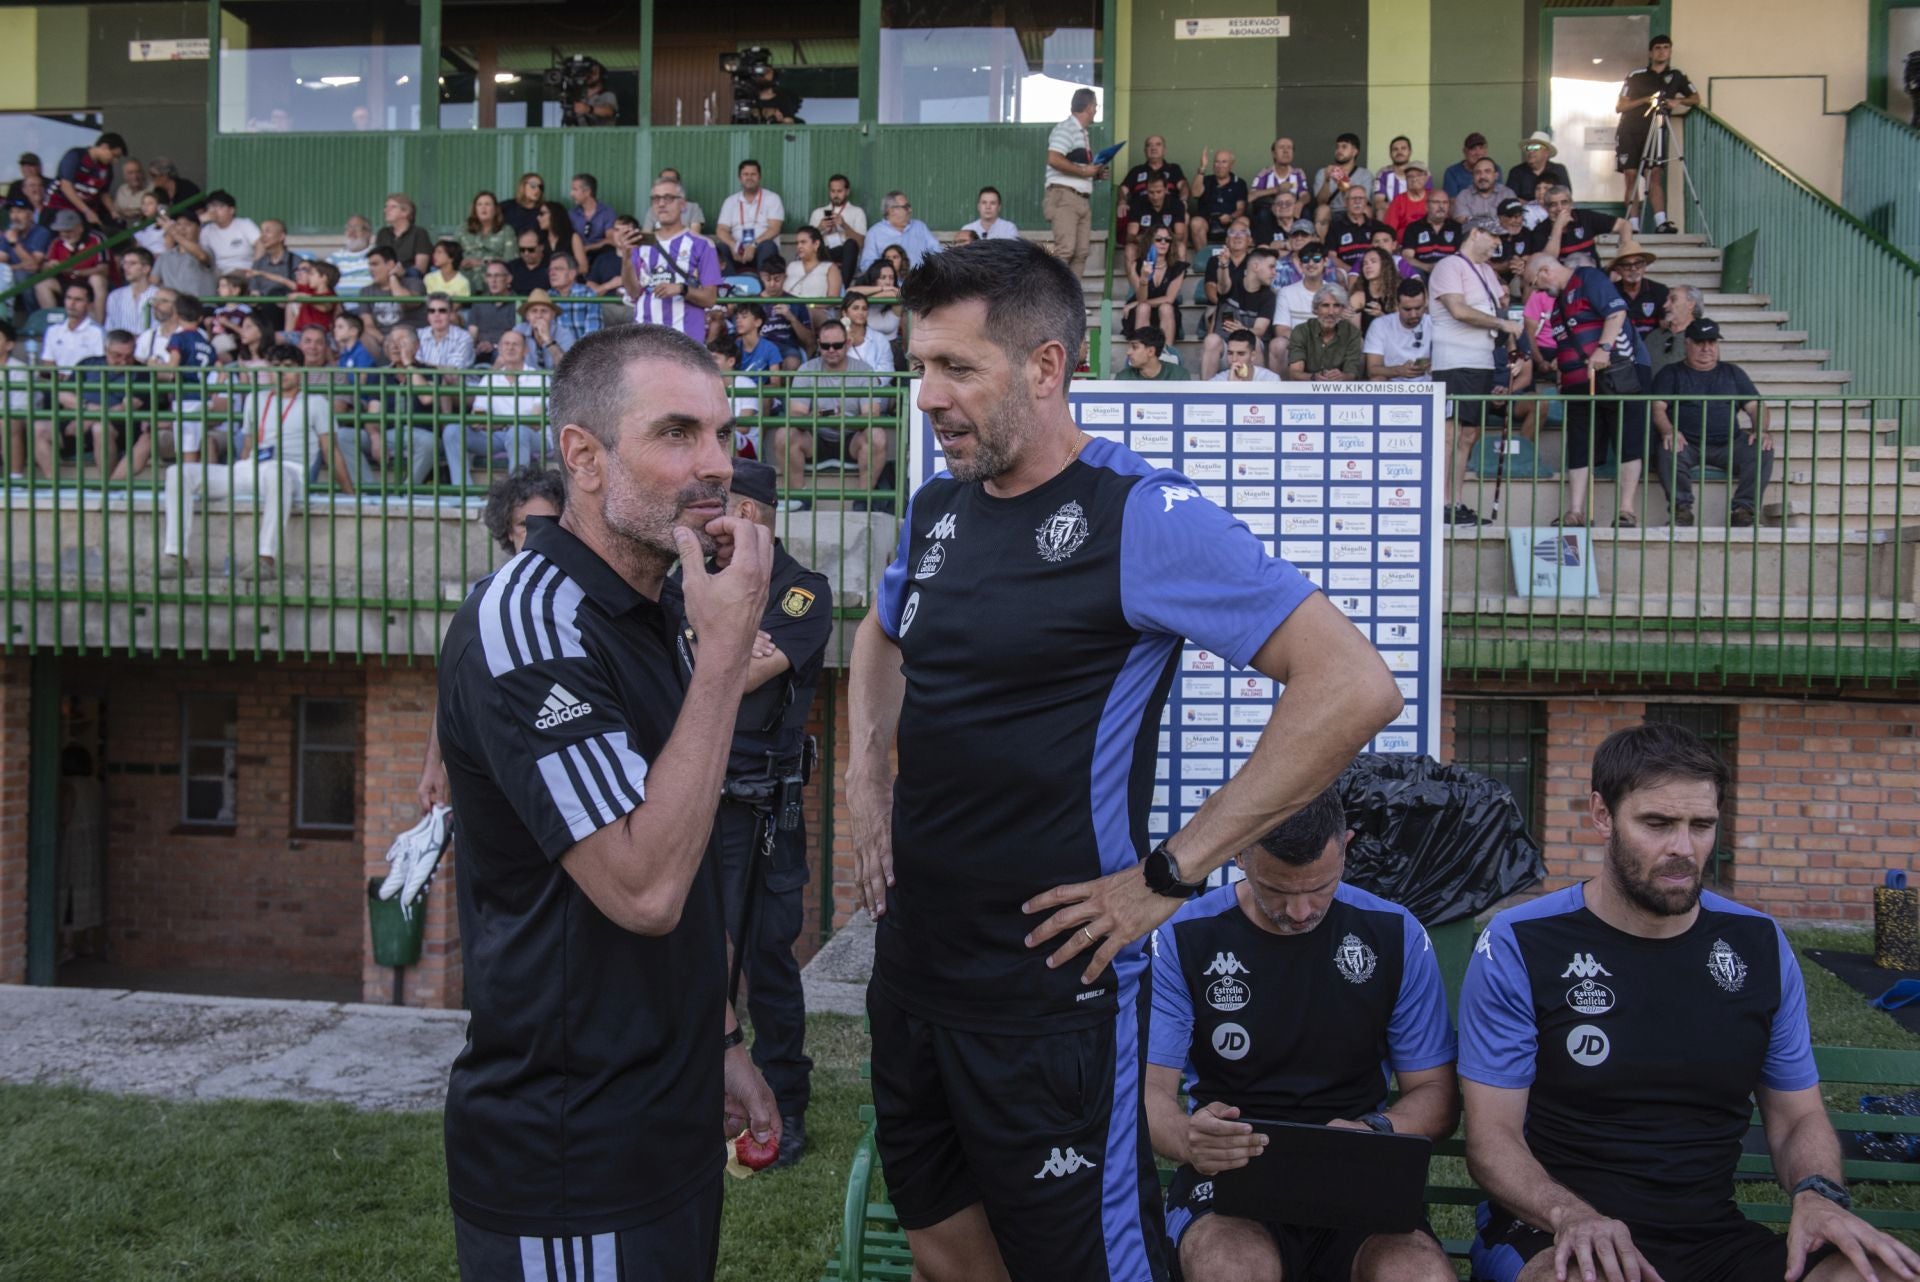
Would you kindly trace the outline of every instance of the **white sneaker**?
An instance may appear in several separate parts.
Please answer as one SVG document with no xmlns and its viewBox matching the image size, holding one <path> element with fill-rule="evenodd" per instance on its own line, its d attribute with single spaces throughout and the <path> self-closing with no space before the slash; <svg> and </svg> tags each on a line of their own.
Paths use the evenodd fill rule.
<svg viewBox="0 0 1920 1282">
<path fill-rule="evenodd" d="M 412 827 L 398 834 L 390 846 L 387 857 L 391 869 L 377 893 L 381 899 L 392 899 L 404 886 L 414 863 L 426 847 L 426 839 L 434 823 L 434 814 L 430 812 Z"/>
</svg>

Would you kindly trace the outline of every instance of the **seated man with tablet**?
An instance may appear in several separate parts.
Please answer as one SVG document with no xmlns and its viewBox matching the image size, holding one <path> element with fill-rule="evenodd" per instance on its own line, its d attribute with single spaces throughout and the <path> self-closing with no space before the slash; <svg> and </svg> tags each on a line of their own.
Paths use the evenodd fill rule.
<svg viewBox="0 0 1920 1282">
<path fill-rule="evenodd" d="M 1423 1218 L 1416 1177 L 1425 1141 L 1451 1135 L 1459 1116 L 1455 1042 L 1436 958 L 1424 930 L 1406 910 L 1342 882 L 1349 831 L 1337 791 L 1329 789 L 1236 858 L 1245 880 L 1201 894 L 1157 930 L 1145 1101 L 1154 1151 L 1181 1164 L 1167 1195 L 1167 1227 L 1185 1282 L 1282 1278 L 1289 1282 L 1435 1282 L 1456 1275 Z M 1341 1128 L 1352 1136 L 1317 1133 L 1304 1128 Z M 1391 1074 L 1399 1097 L 1387 1107 Z M 1256 1217 L 1230 1213 L 1270 1208 Z"/>
</svg>

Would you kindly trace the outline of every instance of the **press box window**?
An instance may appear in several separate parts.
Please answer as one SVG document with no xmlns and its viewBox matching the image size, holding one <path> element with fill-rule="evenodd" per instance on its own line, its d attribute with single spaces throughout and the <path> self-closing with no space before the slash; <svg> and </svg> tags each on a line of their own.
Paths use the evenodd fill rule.
<svg viewBox="0 0 1920 1282">
<path fill-rule="evenodd" d="M 298 702 L 296 826 L 302 829 L 351 831 L 355 823 L 355 759 L 358 738 L 354 705 L 349 701 L 302 698 Z"/>
<path fill-rule="evenodd" d="M 183 759 L 182 822 L 188 824 L 230 826 L 235 823 L 237 786 L 237 697 L 232 695 L 195 695 L 187 695 L 182 699 Z"/>
</svg>

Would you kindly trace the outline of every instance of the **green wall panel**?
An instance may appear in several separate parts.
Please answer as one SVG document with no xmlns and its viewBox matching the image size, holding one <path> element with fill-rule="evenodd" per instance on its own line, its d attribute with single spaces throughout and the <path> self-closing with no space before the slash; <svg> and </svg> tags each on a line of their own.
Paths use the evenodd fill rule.
<svg viewBox="0 0 1920 1282">
<path fill-rule="evenodd" d="M 791 130 L 727 127 L 634 129 L 477 131 L 424 134 L 226 135 L 213 140 L 211 178 L 235 193 L 249 217 L 281 216 L 296 233 L 335 232 L 354 211 L 377 219 L 384 194 L 405 189 L 420 204 L 422 225 L 441 232 L 463 221 L 473 193 L 486 187 L 509 199 L 520 172 L 538 171 L 557 196 L 575 172 L 594 172 L 604 198 L 621 212 L 639 208 L 651 175 L 667 164 L 676 167 L 711 219 L 734 184 L 736 165 L 749 156 L 762 162 L 764 180 L 788 204 L 790 225 L 824 198 L 828 176 L 839 171 L 853 178 L 857 200 L 876 218 L 883 191 L 895 186 L 910 193 L 917 215 L 944 232 L 972 219 L 976 189 L 988 183 L 1002 188 L 1010 219 L 1038 227 L 1047 125 L 883 128 L 820 126 Z"/>
<path fill-rule="evenodd" d="M 1431 164 L 1439 171 L 1461 159 L 1461 141 L 1468 133 L 1478 131 L 1488 136 L 1491 153 L 1504 170 L 1516 162 L 1535 87 L 1530 77 L 1528 6 L 1521 0 L 1432 0 L 1431 43 Z"/>
</svg>

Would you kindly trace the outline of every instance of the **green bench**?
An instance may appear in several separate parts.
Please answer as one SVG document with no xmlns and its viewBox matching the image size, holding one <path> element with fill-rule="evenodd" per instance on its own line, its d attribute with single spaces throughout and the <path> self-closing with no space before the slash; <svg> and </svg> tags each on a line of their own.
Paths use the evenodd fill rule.
<svg viewBox="0 0 1920 1282">
<path fill-rule="evenodd" d="M 828 1263 L 823 1282 L 904 1281 L 911 1276 L 911 1256 L 905 1235 L 879 1183 L 871 1105 L 863 1105 L 859 1113 L 866 1127 L 851 1159 L 839 1247 Z M 1893 1094 L 1920 1086 L 1920 1052 L 1820 1046 L 1813 1049 L 1834 1127 L 1842 1133 L 1920 1134 L 1920 1118 L 1868 1115 L 1857 1112 L 1857 1099 L 1862 1093 Z M 1464 1139 L 1459 1134 L 1436 1143 L 1426 1198 L 1448 1256 L 1465 1261 L 1470 1245 L 1471 1229 L 1464 1215 L 1485 1197 L 1466 1175 Z M 1920 1163 L 1847 1159 L 1843 1172 L 1855 1189 L 1857 1214 L 1886 1230 L 1920 1230 L 1920 1211 L 1874 1206 L 1880 1186 L 1920 1184 Z M 1735 1185 L 1745 1215 L 1759 1223 L 1786 1224 L 1792 1211 L 1777 1183 L 1754 1181 Z M 1771 1156 L 1747 1153 L 1739 1159 L 1738 1172 L 1750 1176 L 1772 1176 Z M 1163 1189 L 1172 1172 L 1164 1165 L 1160 1171 Z"/>
</svg>

